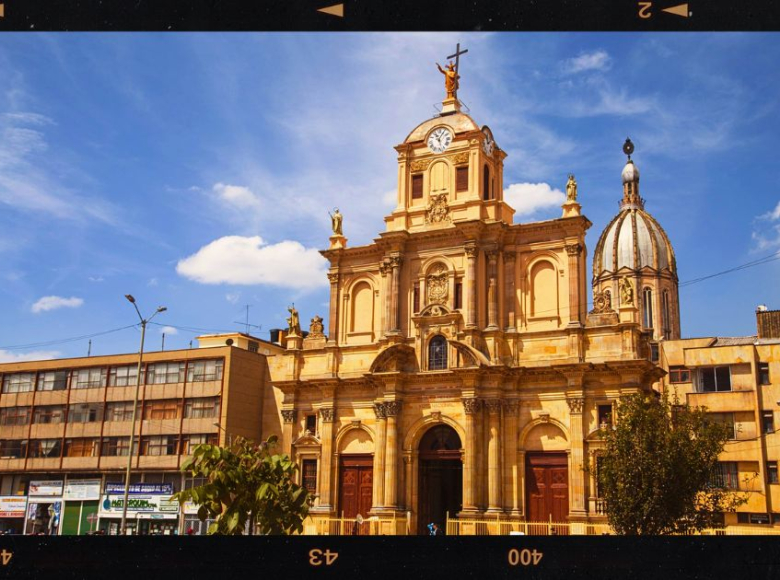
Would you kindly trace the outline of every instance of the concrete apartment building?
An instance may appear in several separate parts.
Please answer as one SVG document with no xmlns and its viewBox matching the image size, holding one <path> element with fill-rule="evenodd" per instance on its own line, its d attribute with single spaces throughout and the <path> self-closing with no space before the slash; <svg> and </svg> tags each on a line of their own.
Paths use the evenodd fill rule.
<svg viewBox="0 0 780 580">
<path fill-rule="evenodd" d="M 138 353 L 0 364 L 0 532 L 77 534 L 98 528 L 114 534 L 119 529 L 137 375 Z M 200 348 L 145 353 L 136 430 L 140 435 L 134 459 L 128 512 L 129 528 L 144 533 L 176 533 L 191 526 L 200 532 L 201 524 L 185 505 L 183 510 L 168 498 L 185 483 L 179 468 L 192 447 L 200 443 L 225 443 L 227 438 L 239 435 L 257 440 L 261 434 L 262 395 L 268 375 L 266 356 L 280 348 L 273 344 L 240 333 L 199 337 Z"/>
<path fill-rule="evenodd" d="M 733 513 L 725 514 L 725 525 L 751 524 L 780 526 L 780 483 L 778 479 L 778 462 L 780 458 L 780 435 L 777 430 L 780 407 L 780 310 L 768 311 L 764 306 L 757 310 L 757 332 L 756 336 L 695 338 L 662 341 L 659 364 L 668 372 L 658 387 L 694 406 L 704 406 L 716 419 L 732 426 L 732 435 L 721 456 L 721 470 L 715 483 L 733 489 L 747 492 L 748 502 Z"/>
</svg>

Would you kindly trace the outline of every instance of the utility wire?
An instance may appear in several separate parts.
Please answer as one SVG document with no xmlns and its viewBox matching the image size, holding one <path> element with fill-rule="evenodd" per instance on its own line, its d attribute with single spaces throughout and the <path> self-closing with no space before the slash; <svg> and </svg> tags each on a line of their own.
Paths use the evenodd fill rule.
<svg viewBox="0 0 780 580">
<path fill-rule="evenodd" d="M 105 335 L 125 330 L 139 326 L 138 324 L 134 324 L 128 326 L 91 334 L 36 343 L 32 343 L 21 345 L 16 345 L 0 346 L 0 349 L 5 350 L 11 350 L 32 348 L 36 348 L 61 344 L 83 340 Z"/>
<path fill-rule="evenodd" d="M 148 324 L 163 327 L 169 327 L 184 331 L 189 332 L 196 334 L 205 332 L 210 333 L 232 333 L 236 330 L 213 329 L 184 326 L 167 323 L 159 323 L 151 322 Z"/>
<path fill-rule="evenodd" d="M 780 251 L 779 251 L 762 258 L 719 272 L 683 282 L 679 284 L 680 288 L 695 284 L 709 279 L 745 269 L 768 263 L 773 261 L 780 260 Z"/>
</svg>

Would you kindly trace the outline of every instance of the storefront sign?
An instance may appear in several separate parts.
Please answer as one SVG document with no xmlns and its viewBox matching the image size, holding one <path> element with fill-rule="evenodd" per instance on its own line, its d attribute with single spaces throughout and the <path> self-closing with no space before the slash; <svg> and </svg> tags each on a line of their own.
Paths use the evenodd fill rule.
<svg viewBox="0 0 780 580">
<path fill-rule="evenodd" d="M 65 484 L 64 500 L 99 500 L 101 495 L 100 489 L 101 483 L 101 479 L 91 479 L 87 480 L 70 480 Z"/>
<path fill-rule="evenodd" d="M 179 503 L 162 495 L 153 495 L 136 495 L 128 498 L 127 512 L 134 514 L 148 513 L 169 514 L 176 516 L 179 511 Z M 108 517 L 122 514 L 124 495 L 109 495 L 104 497 L 100 507 L 100 515 Z"/>
<path fill-rule="evenodd" d="M 172 483 L 138 483 L 129 485 L 129 494 L 155 494 L 171 496 L 174 492 Z M 109 495 L 124 495 L 125 487 L 123 483 L 106 483 L 105 493 Z"/>
<path fill-rule="evenodd" d="M 23 496 L 0 496 L 0 518 L 23 518 L 25 515 L 27 501 L 27 497 Z"/>
<path fill-rule="evenodd" d="M 28 496 L 45 496 L 60 497 L 63 493 L 63 480 L 53 480 L 51 481 L 31 481 L 29 485 L 29 489 Z"/>
</svg>

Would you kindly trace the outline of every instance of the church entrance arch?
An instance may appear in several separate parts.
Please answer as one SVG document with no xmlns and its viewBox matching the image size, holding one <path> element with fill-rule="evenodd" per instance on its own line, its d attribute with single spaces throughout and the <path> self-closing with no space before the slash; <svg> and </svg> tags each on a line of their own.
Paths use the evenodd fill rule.
<svg viewBox="0 0 780 580">
<path fill-rule="evenodd" d="M 443 530 L 448 512 L 451 518 L 462 510 L 462 480 L 461 440 L 456 431 L 448 425 L 437 425 L 428 430 L 423 436 L 419 445 L 419 492 L 417 525 L 419 534 L 428 534 L 427 525 L 432 522 L 437 523 Z"/>
<path fill-rule="evenodd" d="M 351 428 L 343 434 L 339 442 L 338 510 L 347 520 L 354 520 L 358 514 L 367 518 L 372 506 L 373 484 L 374 445 L 371 436 L 366 430 L 359 428 Z M 368 526 L 358 526 L 355 533 L 368 533 Z"/>
</svg>

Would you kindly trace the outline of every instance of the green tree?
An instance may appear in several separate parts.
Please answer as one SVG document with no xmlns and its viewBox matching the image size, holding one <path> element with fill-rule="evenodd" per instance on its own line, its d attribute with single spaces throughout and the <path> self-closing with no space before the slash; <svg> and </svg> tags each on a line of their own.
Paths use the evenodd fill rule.
<svg viewBox="0 0 780 580">
<path fill-rule="evenodd" d="M 259 534 L 286 534 L 301 533 L 310 505 L 310 495 L 306 489 L 294 483 L 293 477 L 297 467 L 287 455 L 276 454 L 277 438 L 273 435 L 265 442 L 258 444 L 239 436 L 227 447 L 205 444 L 196 446 L 191 457 L 183 464 L 182 471 L 193 477 L 207 479 L 205 484 L 178 492 L 174 496 L 180 503 L 191 501 L 199 505 L 198 516 L 202 521 L 208 518 L 216 519 L 208 529 L 208 534 L 241 535 L 249 523 L 255 523 L 249 526 L 250 534 L 254 528 Z"/>
<path fill-rule="evenodd" d="M 670 403 L 668 396 L 658 397 L 654 394 L 641 393 L 622 398 L 617 405 L 617 421 L 615 426 L 602 430 L 606 448 L 598 463 L 598 477 L 609 523 L 618 534 L 633 535 L 652 535 L 681 534 L 717 525 L 719 514 L 733 510 L 747 500 L 746 495 L 722 489 L 717 480 L 718 458 L 728 437 L 728 428 L 709 419 L 705 409 Z"/>
</svg>

